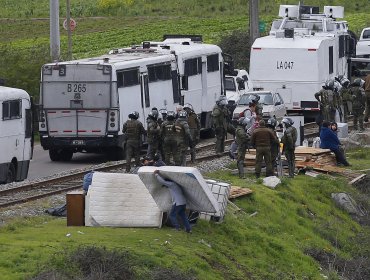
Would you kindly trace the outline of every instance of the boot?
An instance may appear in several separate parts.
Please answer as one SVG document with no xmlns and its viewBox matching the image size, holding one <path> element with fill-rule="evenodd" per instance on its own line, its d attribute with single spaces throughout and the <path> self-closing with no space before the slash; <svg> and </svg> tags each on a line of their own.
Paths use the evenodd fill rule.
<svg viewBox="0 0 370 280">
<path fill-rule="evenodd" d="M 239 161 L 237 165 L 239 174 L 239 178 L 244 179 L 245 179 L 244 169 L 244 165 L 243 161 Z"/>
</svg>

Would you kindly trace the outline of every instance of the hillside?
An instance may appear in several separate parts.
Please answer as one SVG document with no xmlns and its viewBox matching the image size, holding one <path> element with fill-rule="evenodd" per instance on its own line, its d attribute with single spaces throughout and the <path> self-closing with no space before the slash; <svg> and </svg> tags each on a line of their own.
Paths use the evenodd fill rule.
<svg viewBox="0 0 370 280">
<path fill-rule="evenodd" d="M 3 220 L 0 229 L 0 267 L 1 279 L 59 279 L 201 279 L 243 279 L 370 279 L 370 238 L 369 217 L 370 203 L 369 180 L 358 187 L 350 186 L 344 178 L 322 175 L 315 178 L 304 175 L 297 176 L 293 179 L 283 179 L 283 183 L 274 190 L 266 187 L 249 172 L 246 180 L 239 179 L 228 170 L 219 170 L 206 175 L 209 178 L 229 182 L 233 185 L 251 188 L 254 194 L 236 199 L 228 207 L 225 219 L 222 223 L 199 221 L 193 229 L 193 233 L 178 232 L 166 227 L 160 229 L 144 228 L 66 227 L 66 220 L 62 218 L 52 218 L 44 215 Z M 360 218 L 349 214 L 336 206 L 331 197 L 331 193 L 348 192 L 368 215 Z M 357 169 L 370 166 L 369 149 L 356 149 L 348 153 L 352 168 Z M 50 205 L 45 201 L 40 204 L 46 208 Z M 7 209 L 9 213 L 15 210 Z"/>
</svg>

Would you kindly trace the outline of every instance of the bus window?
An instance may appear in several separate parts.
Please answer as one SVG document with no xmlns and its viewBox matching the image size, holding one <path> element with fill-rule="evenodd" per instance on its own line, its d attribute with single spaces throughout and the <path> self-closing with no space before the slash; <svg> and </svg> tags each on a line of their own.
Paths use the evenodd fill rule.
<svg viewBox="0 0 370 280">
<path fill-rule="evenodd" d="M 7 120 L 21 118 L 21 100 L 10 100 L 12 101 L 7 101 L 3 102 L 3 112 L 2 116 L 3 120 Z"/>
</svg>

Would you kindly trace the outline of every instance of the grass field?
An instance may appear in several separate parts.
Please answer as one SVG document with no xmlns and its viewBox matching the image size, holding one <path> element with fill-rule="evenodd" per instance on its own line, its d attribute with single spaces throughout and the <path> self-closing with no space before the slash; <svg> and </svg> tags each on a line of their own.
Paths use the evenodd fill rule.
<svg viewBox="0 0 370 280">
<path fill-rule="evenodd" d="M 70 259 L 87 259 L 92 263 L 97 262 L 96 257 L 82 254 L 80 248 L 104 248 L 109 252 L 128 253 L 132 260 L 129 267 L 134 271 L 135 279 L 158 279 L 148 276 L 153 269 L 161 271 L 162 279 L 172 279 L 165 276 L 173 269 L 184 276 L 175 279 L 325 279 L 340 279 L 339 276 L 349 276 L 354 264 L 360 273 L 370 273 L 366 266 L 370 260 L 370 228 L 361 226 L 342 210 L 336 207 L 331 198 L 332 192 L 347 192 L 368 209 L 370 204 L 369 193 L 364 193 L 350 186 L 341 178 L 297 176 L 293 180 L 285 179 L 275 191 L 265 187 L 250 177 L 245 180 L 238 179 L 228 171 L 221 171 L 207 175 L 213 179 L 229 182 L 233 185 L 251 188 L 254 192 L 251 196 L 240 198 L 233 201 L 241 210 L 229 206 L 227 215 L 223 223 L 219 224 L 201 221 L 193 229 L 193 234 L 189 235 L 184 232 L 175 232 L 168 228 L 157 229 L 66 227 L 66 220 L 62 218 L 52 218 L 45 216 L 34 218 L 25 218 L 8 221 L 6 225 L 0 228 L 0 267 L 1 279 L 21 279 L 46 271 L 61 271 L 70 278 L 84 272 Z M 350 162 L 354 165 L 370 165 L 369 149 L 351 151 Z M 109 263 L 109 258 L 104 258 L 106 269 L 114 262 Z M 340 265 L 346 266 L 347 270 L 343 270 Z"/>
</svg>

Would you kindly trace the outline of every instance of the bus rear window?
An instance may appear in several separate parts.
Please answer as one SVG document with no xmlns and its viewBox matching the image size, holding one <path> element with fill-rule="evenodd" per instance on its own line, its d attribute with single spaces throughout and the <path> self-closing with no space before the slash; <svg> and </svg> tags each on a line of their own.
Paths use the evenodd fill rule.
<svg viewBox="0 0 370 280">
<path fill-rule="evenodd" d="M 21 100 L 13 100 L 9 101 L 4 101 L 2 105 L 2 119 L 4 120 L 8 120 L 21 118 Z"/>
</svg>

